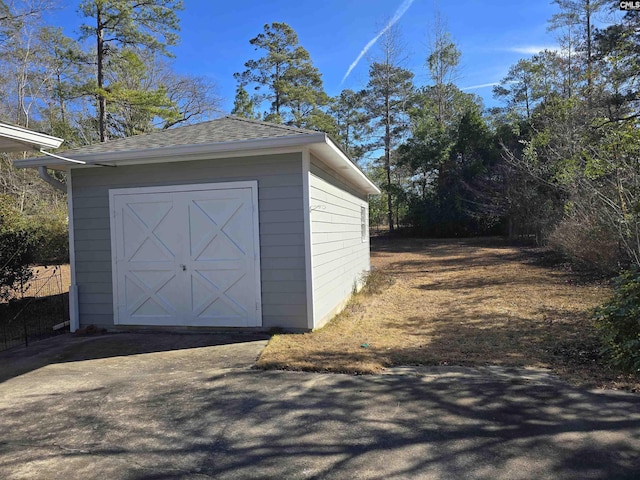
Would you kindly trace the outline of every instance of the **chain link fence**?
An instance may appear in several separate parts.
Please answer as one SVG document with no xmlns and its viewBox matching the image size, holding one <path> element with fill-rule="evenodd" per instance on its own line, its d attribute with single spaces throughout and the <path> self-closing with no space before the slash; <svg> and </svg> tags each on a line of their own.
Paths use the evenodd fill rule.
<svg viewBox="0 0 640 480">
<path fill-rule="evenodd" d="M 10 300 L 0 303 L 0 351 L 21 345 L 28 346 L 29 342 L 69 331 L 69 316 L 68 289 L 61 266 L 47 267 L 39 267 L 34 269 L 34 276 L 16 292 Z"/>
</svg>

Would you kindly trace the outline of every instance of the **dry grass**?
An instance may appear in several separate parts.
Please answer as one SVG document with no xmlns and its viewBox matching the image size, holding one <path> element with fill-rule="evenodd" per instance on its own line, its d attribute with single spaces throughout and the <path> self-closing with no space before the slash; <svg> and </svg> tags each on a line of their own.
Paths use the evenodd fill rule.
<svg viewBox="0 0 640 480">
<path fill-rule="evenodd" d="M 38 288 L 38 284 L 48 281 L 53 285 L 52 288 L 58 289 L 60 293 L 66 293 L 69 291 L 70 279 L 70 264 L 62 264 L 64 265 L 44 266 L 38 266 L 32 267 L 32 269 L 34 276 L 39 281 L 34 281 L 30 288 L 25 291 L 25 296 L 36 295 L 35 289 Z"/>
<path fill-rule="evenodd" d="M 68 293 L 70 284 L 70 264 L 60 265 L 44 266 L 40 265 L 31 267 L 33 275 L 32 279 L 25 284 L 24 291 L 19 290 L 11 292 L 10 298 L 17 299 L 24 297 L 42 297 L 61 294 Z"/>
<path fill-rule="evenodd" d="M 394 280 L 378 293 L 358 294 L 345 311 L 320 330 L 303 335 L 287 334 L 274 336 L 258 361 L 258 367 L 357 373 L 376 373 L 389 366 L 408 365 L 495 365 L 550 368 L 568 380 L 582 385 L 632 389 L 640 387 L 640 379 L 619 376 L 601 366 L 597 336 L 588 311 L 609 297 L 609 288 L 598 282 L 582 279 L 563 264 L 553 262 L 539 250 L 502 246 L 499 240 L 443 241 L 405 239 L 375 242 L 372 247 L 372 263 L 378 272 L 375 284 L 384 283 L 387 276 Z"/>
</svg>

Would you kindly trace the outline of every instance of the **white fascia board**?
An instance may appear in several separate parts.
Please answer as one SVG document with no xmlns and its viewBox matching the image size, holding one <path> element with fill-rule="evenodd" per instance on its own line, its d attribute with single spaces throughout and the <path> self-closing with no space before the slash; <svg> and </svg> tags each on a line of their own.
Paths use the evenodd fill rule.
<svg viewBox="0 0 640 480">
<path fill-rule="evenodd" d="M 318 145 L 318 151 L 320 159 L 337 171 L 344 177 L 352 183 L 356 185 L 368 194 L 376 195 L 381 193 L 380 189 L 353 163 L 331 139 L 325 136 L 325 140 L 322 144 Z"/>
<path fill-rule="evenodd" d="M 75 160 L 85 161 L 88 166 L 99 164 L 120 165 L 128 165 L 146 163 L 158 163 L 207 159 L 241 155 L 254 155 L 260 151 L 267 151 L 274 154 L 273 150 L 287 148 L 303 146 L 324 141 L 325 133 L 313 134 L 297 135 L 259 139 L 206 144 L 184 145 L 170 147 L 100 153 L 80 154 L 68 154 Z M 26 168 L 44 166 L 51 168 L 66 166 L 65 162 L 41 157 L 15 161 L 14 165 L 19 168 Z"/>
<path fill-rule="evenodd" d="M 34 147 L 40 148 L 53 149 L 59 148 L 63 141 L 63 139 L 47 135 L 19 127 L 0 123 L 0 138 L 8 139 L 15 142 L 16 151 L 21 148 L 24 151 L 29 150 Z"/>
<path fill-rule="evenodd" d="M 73 164 L 70 168 L 83 168 L 99 165 L 127 165 L 215 159 L 219 158 L 265 154 L 286 153 L 300 151 L 304 147 L 309 147 L 325 163 L 342 174 L 345 178 L 368 194 L 381 194 L 380 190 L 335 144 L 325 133 L 309 134 L 206 144 L 187 145 L 159 148 L 84 154 L 68 154 L 74 160 L 86 162 L 86 166 Z M 69 168 L 68 162 L 47 157 L 37 157 L 14 161 L 14 165 L 19 168 L 31 168 L 43 166 L 54 169 Z"/>
</svg>

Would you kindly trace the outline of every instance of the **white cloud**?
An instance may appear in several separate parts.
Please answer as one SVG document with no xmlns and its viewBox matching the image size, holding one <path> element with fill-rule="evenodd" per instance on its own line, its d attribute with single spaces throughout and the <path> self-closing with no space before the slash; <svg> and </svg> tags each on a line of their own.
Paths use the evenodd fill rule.
<svg viewBox="0 0 640 480">
<path fill-rule="evenodd" d="M 464 91 L 467 90 L 472 90 L 485 88 L 494 86 L 499 85 L 500 82 L 492 82 L 490 83 L 482 84 L 461 88 L 460 90 Z"/>
<path fill-rule="evenodd" d="M 349 67 L 341 82 L 341 84 L 345 81 L 352 71 L 367 52 L 385 32 L 395 24 L 406 12 L 410 8 L 414 1 L 415 0 L 405 0 L 400 6 L 387 24 L 373 39 L 369 41 L 361 51 L 355 60 Z"/>
</svg>

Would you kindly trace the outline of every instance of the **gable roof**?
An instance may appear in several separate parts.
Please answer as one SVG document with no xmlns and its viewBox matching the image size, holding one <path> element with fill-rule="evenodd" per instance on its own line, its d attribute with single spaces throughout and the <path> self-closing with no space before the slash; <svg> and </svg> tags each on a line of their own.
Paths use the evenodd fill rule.
<svg viewBox="0 0 640 480">
<path fill-rule="evenodd" d="M 212 160 L 232 156 L 260 155 L 272 153 L 309 150 L 322 162 L 337 172 L 349 182 L 367 194 L 379 194 L 380 190 L 366 176 L 325 133 L 299 128 L 230 116 L 225 116 L 211 121 L 124 138 L 64 151 L 56 158 L 38 157 L 14 161 L 15 166 L 20 168 L 41 167 L 56 169 L 127 165 L 133 164 L 171 162 L 193 160 Z M 80 160 L 87 165 L 69 164 Z"/>
<path fill-rule="evenodd" d="M 253 140 L 303 135 L 318 134 L 319 132 L 305 129 L 230 116 L 220 118 L 196 124 L 179 127 L 123 138 L 114 139 L 103 143 L 99 143 L 65 151 L 63 155 L 71 157 L 75 154 L 92 154 L 144 150 L 148 149 L 174 147 L 184 145 L 196 145 Z"/>
</svg>

